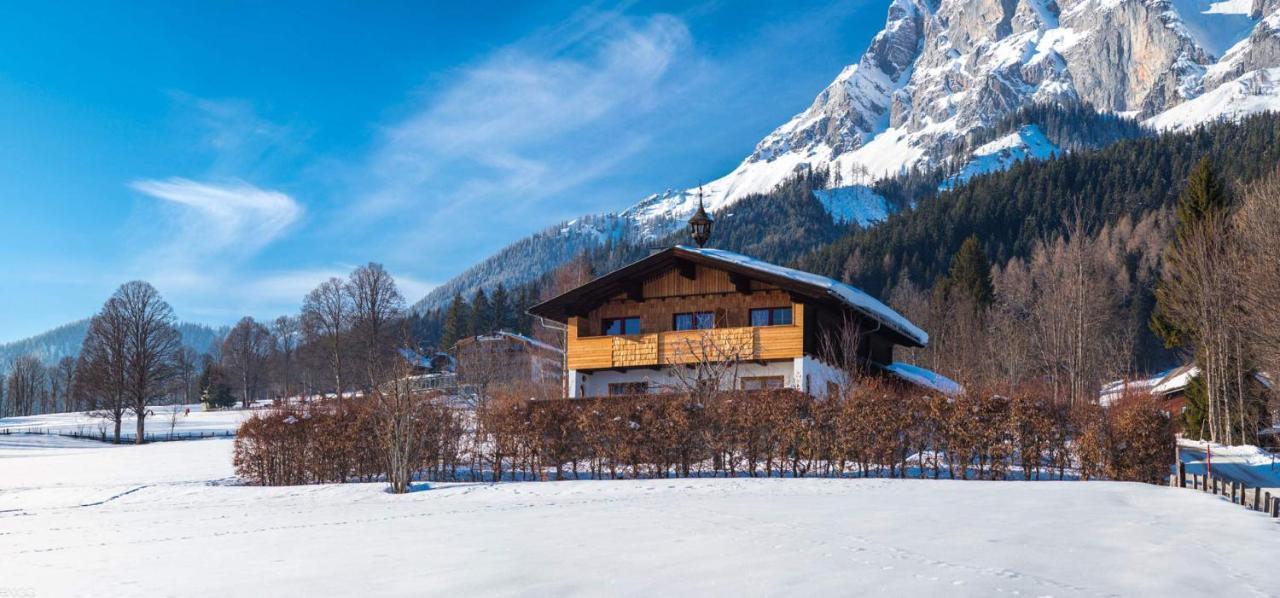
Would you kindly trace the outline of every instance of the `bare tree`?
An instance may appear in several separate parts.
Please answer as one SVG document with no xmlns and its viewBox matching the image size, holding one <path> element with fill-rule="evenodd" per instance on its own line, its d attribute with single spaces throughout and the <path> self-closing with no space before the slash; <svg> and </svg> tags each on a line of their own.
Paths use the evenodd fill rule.
<svg viewBox="0 0 1280 598">
<path fill-rule="evenodd" d="M 393 342 L 397 325 L 402 321 L 404 309 L 404 299 L 398 290 L 394 280 L 379 263 L 370 263 L 353 270 L 344 288 L 350 298 L 351 312 L 351 325 L 354 343 L 364 367 L 369 389 L 381 377 L 379 372 L 387 367 L 395 349 Z"/>
<path fill-rule="evenodd" d="M 687 393 L 696 404 L 706 405 L 723 389 L 733 390 L 737 385 L 740 364 L 751 357 L 748 339 L 725 334 L 717 334 L 715 329 L 704 330 L 695 338 L 687 338 L 667 355 L 667 365 L 675 382 L 670 390 Z"/>
<path fill-rule="evenodd" d="M 424 445 L 423 441 L 426 410 L 430 407 L 429 399 L 422 393 L 414 389 L 409 363 L 401 361 L 399 366 L 393 368 L 388 379 L 382 383 L 374 385 L 372 395 L 375 401 L 374 412 L 378 422 L 378 441 L 386 460 L 387 478 L 393 493 L 407 493 L 411 488 L 412 476 L 422 461 Z"/>
<path fill-rule="evenodd" d="M 175 363 L 181 347 L 181 337 L 175 326 L 175 317 L 171 308 L 151 285 L 142 281 L 132 281 L 121 286 L 107 305 L 112 309 L 119 310 L 125 326 L 125 381 L 131 409 L 136 419 L 136 443 L 141 444 L 145 441 L 145 420 L 149 412 L 149 406 L 163 397 L 176 373 Z"/>
<path fill-rule="evenodd" d="M 855 319 L 846 316 L 838 327 L 820 335 L 818 339 L 818 351 L 823 360 L 837 369 L 841 378 L 835 381 L 843 390 L 863 379 L 868 364 L 859 357 L 859 349 L 865 340 L 859 324 Z"/>
<path fill-rule="evenodd" d="M 290 397 L 294 395 L 296 390 L 294 382 L 298 375 L 297 354 L 299 339 L 301 332 L 301 325 L 298 318 L 290 316 L 280 316 L 272 323 L 272 330 L 275 340 L 275 353 L 276 370 L 281 393 L 283 397 Z"/>
<path fill-rule="evenodd" d="M 185 404 L 197 402 L 198 397 L 197 386 L 200 356 L 194 349 L 184 346 L 177 352 L 175 361 L 176 373 L 174 384 L 174 393 L 176 397 L 176 403 Z"/>
<path fill-rule="evenodd" d="M 70 356 L 65 356 L 49 371 L 52 392 L 55 396 L 59 411 L 77 411 L 73 397 L 74 378 L 77 365 L 77 358 Z"/>
<path fill-rule="evenodd" d="M 25 416 L 43 412 L 48 407 L 49 387 L 47 370 L 36 356 L 27 354 L 16 357 L 10 365 L 7 380 L 9 402 L 12 415 Z"/>
<path fill-rule="evenodd" d="M 322 283 L 305 297 L 302 312 L 302 320 L 303 328 L 309 342 L 323 348 L 324 357 L 340 403 L 344 389 L 343 375 L 347 336 L 351 325 L 352 308 L 349 296 L 345 291 L 343 281 L 335 277 Z"/>
<path fill-rule="evenodd" d="M 1233 270 L 1231 258 L 1233 254 L 1231 222 L 1226 213 L 1215 211 L 1204 215 L 1201 221 L 1189 225 L 1180 232 L 1177 243 L 1166 259 L 1163 283 L 1157 291 L 1161 317 L 1176 323 L 1182 337 L 1194 350 L 1201 367 L 1207 396 L 1206 435 L 1212 441 L 1233 444 L 1236 440 L 1235 418 L 1245 416 L 1237 409 L 1243 398 L 1234 401 L 1232 395 L 1243 394 L 1233 384 L 1233 361 L 1241 359 L 1236 342 L 1238 320 L 1233 317 L 1239 307 L 1238 279 Z"/>
<path fill-rule="evenodd" d="M 128 348 L 128 334 L 123 312 L 116 304 L 118 299 L 111 297 L 98 314 L 91 319 L 80 353 L 80 357 L 75 379 L 76 383 L 74 392 L 79 402 L 105 420 L 113 423 L 113 442 L 120 443 L 122 420 L 128 409 L 126 356 Z"/>
<path fill-rule="evenodd" d="M 1247 259 L 1242 260 L 1242 283 L 1239 288 L 1244 309 L 1245 323 L 1244 329 L 1248 334 L 1257 360 L 1264 370 L 1274 375 L 1280 375 L 1280 269 L 1276 268 L 1280 261 L 1280 188 L 1280 170 L 1246 188 L 1235 222 L 1239 232 L 1239 249 Z"/>
<path fill-rule="evenodd" d="M 242 406 L 247 409 L 259 397 L 269 358 L 275 342 L 267 328 L 250 317 L 244 317 L 228 333 L 222 344 L 223 363 L 240 396 Z"/>
<path fill-rule="evenodd" d="M 926 330 L 933 330 L 932 313 L 929 296 L 920 287 L 904 276 L 891 290 L 889 296 L 889 302 L 894 308 L 910 320 Z M 926 349 L 913 347 L 907 348 L 898 349 L 903 352 L 902 359 L 912 364 L 923 363 Z"/>
<path fill-rule="evenodd" d="M 997 300 L 992 315 L 993 350 L 1005 392 L 1020 385 L 1032 375 L 1048 382 L 1053 400 L 1071 403 L 1094 401 L 1103 382 L 1122 374 L 1132 348 L 1132 335 L 1126 334 L 1120 308 L 1129 288 L 1122 256 L 1113 259 L 1103 241 L 1087 235 L 1078 217 L 1068 228 L 1068 235 L 1036 245 L 1029 260 L 1016 259 L 994 273 Z"/>
</svg>

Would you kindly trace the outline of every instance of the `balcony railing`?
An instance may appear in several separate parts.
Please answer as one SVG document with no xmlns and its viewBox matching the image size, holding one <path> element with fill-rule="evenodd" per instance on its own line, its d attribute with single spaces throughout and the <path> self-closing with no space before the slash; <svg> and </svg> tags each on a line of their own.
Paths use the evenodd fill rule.
<svg viewBox="0 0 1280 598">
<path fill-rule="evenodd" d="M 803 355 L 803 332 L 799 325 L 727 328 L 684 331 L 673 331 L 621 336 L 602 336 L 569 338 L 568 367 L 575 370 L 644 367 L 687 364 L 708 361 L 757 361 L 794 358 Z"/>
</svg>

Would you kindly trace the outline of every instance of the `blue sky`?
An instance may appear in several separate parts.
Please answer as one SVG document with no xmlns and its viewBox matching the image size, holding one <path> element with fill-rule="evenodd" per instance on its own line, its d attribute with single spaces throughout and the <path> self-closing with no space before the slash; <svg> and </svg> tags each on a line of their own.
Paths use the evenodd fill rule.
<svg viewBox="0 0 1280 598">
<path fill-rule="evenodd" d="M 371 260 L 385 263 L 410 301 L 515 239 L 583 213 L 619 210 L 654 192 L 713 179 L 733 168 L 762 136 L 803 108 L 845 65 L 854 62 L 883 23 L 887 0 L 799 3 L 726 0 L 722 2 L 603 4 L 568 2 L 488 3 L 162 3 L 122 6 L 33 4 L 0 11 L 0 343 L 91 315 L 120 283 L 140 277 L 154 283 L 184 320 L 217 324 L 293 312 L 314 284 Z"/>
</svg>

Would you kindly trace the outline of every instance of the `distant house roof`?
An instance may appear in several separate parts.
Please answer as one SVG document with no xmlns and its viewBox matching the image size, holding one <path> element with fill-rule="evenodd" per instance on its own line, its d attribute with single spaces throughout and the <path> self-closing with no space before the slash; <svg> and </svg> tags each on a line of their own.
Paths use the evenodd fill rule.
<svg viewBox="0 0 1280 598">
<path fill-rule="evenodd" d="M 963 392 L 963 387 L 958 383 L 943 375 L 924 368 L 909 364 L 899 362 L 895 362 L 886 366 L 882 366 L 885 371 L 905 381 L 952 397 Z"/>
<path fill-rule="evenodd" d="M 1134 380 L 1118 380 L 1105 385 L 1100 392 L 1099 401 L 1104 407 L 1120 399 L 1127 394 L 1148 394 L 1158 396 L 1166 396 L 1183 391 L 1194 377 L 1199 375 L 1200 371 L 1198 367 L 1192 364 L 1182 366 L 1161 372 L 1149 378 Z"/>
<path fill-rule="evenodd" d="M 492 333 L 474 336 L 461 339 L 455 344 L 455 347 L 464 343 L 483 342 L 488 342 L 504 340 L 510 340 L 524 344 L 537 349 L 558 354 L 563 354 L 563 350 L 544 342 L 516 333 L 501 330 Z"/>
<path fill-rule="evenodd" d="M 929 342 L 928 334 L 893 309 L 861 290 L 832 278 L 780 266 L 726 250 L 675 246 L 659 252 L 590 281 L 557 297 L 529 308 L 529 313 L 562 322 L 572 315 L 580 315 L 592 306 L 629 290 L 629 281 L 660 273 L 682 263 L 695 264 L 715 268 L 771 284 L 788 291 L 819 301 L 831 302 L 852 310 L 879 323 L 898 337 L 903 345 L 924 347 Z"/>
<path fill-rule="evenodd" d="M 437 353 L 430 355 L 423 355 L 411 349 L 403 348 L 398 351 L 404 359 L 413 366 L 425 369 L 433 369 L 439 367 L 446 369 L 451 369 L 455 364 L 454 358 L 446 353 Z"/>
<path fill-rule="evenodd" d="M 1146 379 L 1132 380 L 1118 380 L 1105 385 L 1100 392 L 1099 403 L 1105 406 L 1121 398 L 1127 393 L 1144 393 L 1163 397 L 1179 393 L 1185 390 L 1193 378 L 1200 375 L 1201 369 L 1196 364 L 1187 364 L 1162 372 Z M 1270 374 L 1263 372 L 1255 372 L 1253 378 L 1267 389 L 1274 389 L 1274 384 Z"/>
</svg>

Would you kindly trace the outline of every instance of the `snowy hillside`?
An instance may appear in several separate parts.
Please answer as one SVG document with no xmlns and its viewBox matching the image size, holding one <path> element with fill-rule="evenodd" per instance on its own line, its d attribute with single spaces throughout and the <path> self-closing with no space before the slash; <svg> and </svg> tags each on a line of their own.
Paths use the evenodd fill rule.
<svg viewBox="0 0 1280 598">
<path fill-rule="evenodd" d="M 832 172 L 832 188 L 861 185 L 917 167 L 968 164 L 956 182 L 1028 158 L 1044 158 L 1055 151 L 1041 139 L 1004 140 L 1015 145 L 966 151 L 966 140 L 1023 107 L 1040 103 L 1085 102 L 1101 111 L 1135 117 L 1158 129 L 1173 129 L 1280 108 L 1280 85 L 1275 84 L 1280 66 L 1280 0 L 892 0 L 884 28 L 856 63 L 848 66 L 804 110 L 761 140 L 736 169 L 703 187 L 708 208 L 717 212 L 752 194 L 768 192 L 799 169 L 824 168 Z M 568 239 L 608 236 L 642 242 L 660 238 L 678 229 L 697 207 L 697 190 L 670 190 L 650 197 L 615 215 L 580 220 L 559 231 Z M 507 252 L 499 269 L 493 259 L 429 296 L 423 306 L 438 306 L 455 291 L 496 284 L 495 270 L 517 273 L 507 284 L 528 279 L 562 262 L 537 262 Z M 856 192 L 827 194 L 822 201 L 841 218 L 854 214 L 879 215 L 877 197 Z"/>
<path fill-rule="evenodd" d="M 836 222 L 855 223 L 864 227 L 873 225 L 887 218 L 889 214 L 889 207 L 886 199 L 867 186 L 859 185 L 847 187 L 840 187 L 832 189 L 816 191 L 813 193 Z"/>
<path fill-rule="evenodd" d="M 974 149 L 969 160 L 958 173 L 943 183 L 942 188 L 949 188 L 969 180 L 975 176 L 1007 169 L 1015 163 L 1025 160 L 1040 160 L 1049 158 L 1060 153 L 1060 149 L 1050 141 L 1036 125 L 1026 125 L 1015 132 Z"/>
<path fill-rule="evenodd" d="M 718 595 L 1049 596 L 1272 595 L 1280 584 L 1280 570 L 1274 566 L 1275 520 L 1198 492 L 1130 483 L 1100 482 L 981 482 L 915 480 L 719 479 L 443 484 L 405 495 L 391 495 L 379 483 L 266 488 L 237 485 L 233 476 L 231 440 L 207 440 L 120 447 L 41 436 L 0 436 L 0 589 L 17 596 L 309 596 Z"/>
<path fill-rule="evenodd" d="M 89 319 L 84 319 L 69 323 L 32 337 L 0 345 L 0 371 L 3 371 L 10 361 L 22 355 L 34 355 L 47 365 L 53 365 L 63 357 L 78 355 L 89 325 Z M 226 327 L 216 328 L 203 325 L 183 322 L 177 325 L 184 345 L 200 353 L 209 351 L 212 343 L 227 331 Z"/>
</svg>

